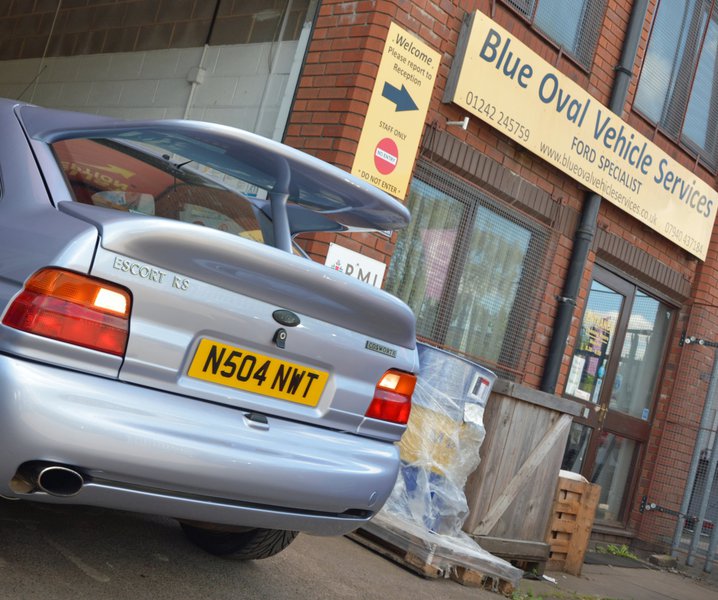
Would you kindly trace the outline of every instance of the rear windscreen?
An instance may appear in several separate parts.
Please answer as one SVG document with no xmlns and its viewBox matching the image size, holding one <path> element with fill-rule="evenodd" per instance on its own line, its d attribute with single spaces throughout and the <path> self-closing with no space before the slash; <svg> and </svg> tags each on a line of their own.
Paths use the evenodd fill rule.
<svg viewBox="0 0 718 600">
<path fill-rule="evenodd" d="M 212 177 L 213 173 L 201 173 L 201 165 L 178 157 L 154 153 L 144 148 L 102 139 L 70 139 L 51 144 L 65 175 L 76 201 L 126 212 L 168 218 L 211 228 L 263 242 L 262 224 L 267 228 L 267 219 L 258 208 L 265 201 L 260 191 L 237 180 L 227 182 Z"/>
</svg>

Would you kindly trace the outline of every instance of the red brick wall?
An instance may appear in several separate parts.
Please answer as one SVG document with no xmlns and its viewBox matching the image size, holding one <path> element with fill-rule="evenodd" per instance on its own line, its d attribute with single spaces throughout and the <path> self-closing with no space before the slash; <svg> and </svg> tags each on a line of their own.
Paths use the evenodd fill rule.
<svg viewBox="0 0 718 600">
<path fill-rule="evenodd" d="M 461 120 L 466 114 L 455 106 L 440 103 L 464 14 L 477 9 L 488 15 L 607 106 L 630 14 L 630 4 L 622 0 L 609 0 L 593 66 L 589 73 L 564 54 L 501 0 L 418 0 L 413 2 L 398 0 L 323 1 L 285 141 L 349 170 L 351 168 L 389 25 L 393 21 L 414 33 L 441 53 L 442 60 L 426 122 L 441 127 L 448 120 Z M 597 227 L 636 246 L 683 276 L 695 289 L 694 297 L 679 310 L 659 386 L 651 437 L 643 452 L 644 464 L 636 486 L 629 526 L 645 539 L 669 535 L 673 520 L 662 521 L 658 514 L 642 518 L 636 509 L 644 493 L 667 502 L 679 502 L 706 384 L 706 371 L 710 370 L 709 358 L 678 347 L 681 331 L 694 329 L 715 340 L 718 335 L 718 280 L 718 241 L 715 234 L 706 263 L 702 263 L 609 203 L 603 201 Z M 548 194 L 560 204 L 580 212 L 587 192 L 572 180 L 474 117 L 466 132 L 456 128 L 451 133 Z M 531 341 L 523 383 L 538 388 L 551 336 L 554 318 L 573 244 L 571 236 L 559 235 L 547 282 L 542 309 Z M 641 62 L 645 53 L 656 2 L 652 0 L 649 8 L 623 118 L 699 177 L 715 185 L 715 179 L 686 152 L 631 109 Z M 580 292 L 559 379 L 558 392 L 563 391 L 596 257 L 591 251 Z M 366 233 L 341 243 L 389 263 L 393 245 L 385 239 Z M 332 236 L 316 236 L 305 243 L 310 253 L 321 260 Z"/>
<path fill-rule="evenodd" d="M 447 120 L 460 120 L 466 115 L 462 109 L 441 102 L 464 15 L 476 9 L 483 11 L 603 103 L 608 104 L 616 65 L 620 58 L 624 32 L 629 18 L 629 9 L 622 0 L 609 0 L 604 23 L 604 35 L 600 36 L 593 68 L 589 74 L 504 3 L 491 0 L 422 0 L 410 2 L 400 0 L 350 1 L 325 0 L 322 4 L 298 89 L 285 141 L 346 169 L 351 169 L 389 25 L 393 21 L 417 35 L 441 53 L 442 59 L 426 121 L 442 127 Z M 478 119 L 472 118 L 466 132 L 456 127 L 451 133 L 551 195 L 556 201 L 577 211 L 581 210 L 586 192 L 574 181 Z M 525 371 L 524 384 L 539 387 L 557 305 L 556 298 L 561 292 L 572 246 L 572 238 L 560 236 L 549 276 L 537 327 Z M 666 240 L 604 201 L 598 226 L 627 239 L 692 279 L 695 262 Z M 361 234 L 341 243 L 389 264 L 393 244 L 372 234 Z M 558 391 L 563 389 L 590 279 L 589 266 L 573 320 L 569 346 L 561 369 Z M 305 239 L 304 246 L 314 258 L 321 261 L 333 236 L 321 235 Z"/>
</svg>

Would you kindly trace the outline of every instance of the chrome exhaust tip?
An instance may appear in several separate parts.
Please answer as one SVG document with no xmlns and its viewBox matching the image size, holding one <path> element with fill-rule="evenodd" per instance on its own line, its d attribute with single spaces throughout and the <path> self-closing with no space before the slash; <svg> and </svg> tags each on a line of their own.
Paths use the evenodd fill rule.
<svg viewBox="0 0 718 600">
<path fill-rule="evenodd" d="M 73 468 L 41 461 L 32 461 L 24 463 L 20 466 L 10 482 L 10 489 L 17 494 L 30 494 L 41 491 L 53 496 L 64 497 L 69 497 L 77 495 L 85 484 L 83 476 Z"/>
<path fill-rule="evenodd" d="M 85 482 L 81 474 L 71 468 L 55 465 L 42 468 L 37 475 L 37 485 L 40 490 L 54 496 L 65 497 L 69 497 L 77 495 L 82 488 Z"/>
</svg>

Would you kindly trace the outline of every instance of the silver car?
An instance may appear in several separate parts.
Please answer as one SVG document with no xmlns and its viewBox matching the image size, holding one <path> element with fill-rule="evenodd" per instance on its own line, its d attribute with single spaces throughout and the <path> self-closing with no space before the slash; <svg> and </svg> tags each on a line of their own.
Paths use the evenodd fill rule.
<svg viewBox="0 0 718 600">
<path fill-rule="evenodd" d="M 186 121 L 124 121 L 0 100 L 0 495 L 7 498 L 53 503 L 90 505 L 171 516 L 178 519 L 189 539 L 208 551 L 248 559 L 269 557 L 286 547 L 299 531 L 322 535 L 343 534 L 364 524 L 380 509 L 392 489 L 400 465 L 396 444 L 406 427 L 418 365 L 414 316 L 407 306 L 389 294 L 307 259 L 292 241 L 301 232 L 396 229 L 407 224 L 410 215 L 398 201 L 341 170 L 284 145 L 226 126 Z"/>
</svg>

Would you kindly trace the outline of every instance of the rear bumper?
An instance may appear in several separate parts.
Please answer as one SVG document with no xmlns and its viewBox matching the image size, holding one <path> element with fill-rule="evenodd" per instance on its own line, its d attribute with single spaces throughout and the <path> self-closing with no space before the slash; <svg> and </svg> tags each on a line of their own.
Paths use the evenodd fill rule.
<svg viewBox="0 0 718 600">
<path fill-rule="evenodd" d="M 399 465 L 398 449 L 393 444 L 270 417 L 266 425 L 253 422 L 237 409 L 0 355 L 0 494 L 47 502 L 92 505 L 223 524 L 296 530 L 323 535 L 340 535 L 361 526 L 381 507 L 393 488 Z M 38 492 L 23 494 L 12 492 L 9 482 L 21 464 L 29 461 L 43 461 L 72 466 L 82 473 L 87 483 L 75 497 L 61 498 Z"/>
</svg>

